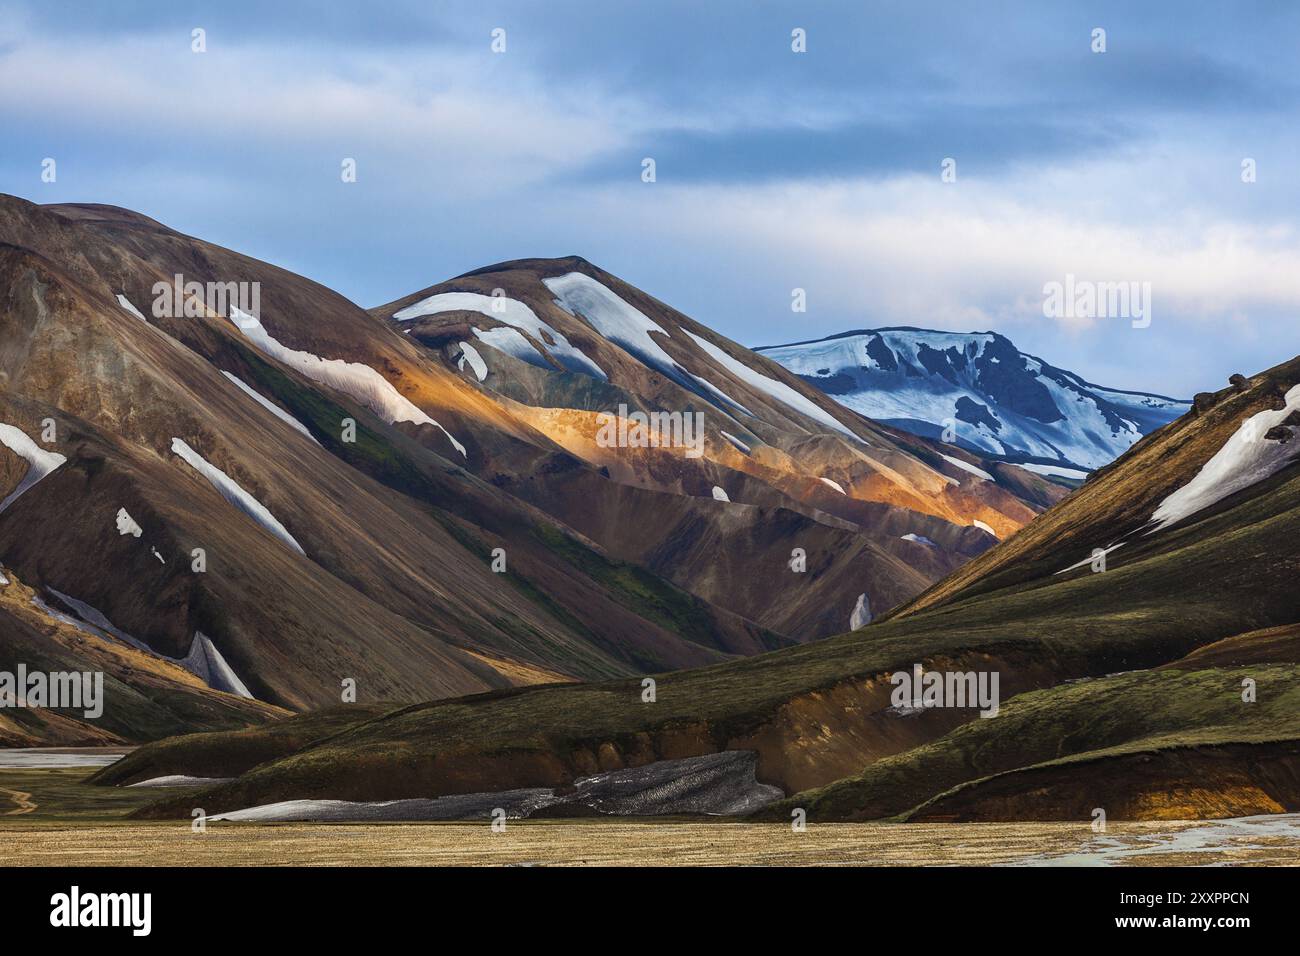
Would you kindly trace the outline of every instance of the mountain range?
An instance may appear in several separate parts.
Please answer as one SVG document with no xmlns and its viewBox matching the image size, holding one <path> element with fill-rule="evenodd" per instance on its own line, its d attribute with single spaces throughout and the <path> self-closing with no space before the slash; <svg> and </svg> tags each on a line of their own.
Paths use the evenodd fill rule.
<svg viewBox="0 0 1300 956">
<path fill-rule="evenodd" d="M 19 661 L 55 670 L 92 648 L 104 661 L 109 708 L 92 727 L 70 715 L 21 709 L 0 713 L 0 736 L 15 743 L 141 740 L 327 706 L 354 692 L 359 701 L 418 701 L 548 682 L 606 679 L 712 664 L 839 634 L 916 595 L 1059 500 L 1068 489 L 1039 475 L 873 422 L 837 404 L 782 368 L 580 258 L 506 262 L 425 288 L 369 311 L 309 279 L 176 231 L 133 211 L 94 205 L 41 206 L 0 196 L 0 563 L 1 668 Z M 600 439 L 601 421 L 626 423 L 652 413 L 702 421 L 694 448 Z"/>
<path fill-rule="evenodd" d="M 40 206 L 0 196 L 0 670 L 102 670 L 104 715 L 19 707 L 0 710 L 0 740 L 9 745 L 151 742 L 95 775 L 100 786 L 162 785 L 143 817 L 189 817 L 193 805 L 236 819 L 476 818 L 498 806 L 515 816 L 704 813 L 764 818 L 965 820 L 1222 817 L 1300 809 L 1300 603 L 1291 584 L 1300 566 L 1300 358 L 1185 403 L 1098 388 L 1017 352 L 1004 338 L 893 330 L 859 334 L 841 360 L 745 348 L 579 257 L 509 261 L 437 283 L 367 311 L 315 282 L 112 206 Z M 853 363 L 903 377 L 891 425 L 856 412 L 812 384 Z M 897 697 L 898 675 L 967 675 L 998 693 L 979 707 Z M 1086 482 L 1013 464 L 1015 458 L 1090 474 Z M 944 442 L 947 418 L 971 427 Z"/>
<path fill-rule="evenodd" d="M 863 416 L 922 436 L 946 439 L 974 452 L 1017 463 L 1042 474 L 1078 479 L 1118 457 L 1141 438 L 1185 413 L 1192 403 L 1151 394 L 1100 387 L 1017 349 L 1009 339 L 996 333 L 955 333 L 899 327 L 848 332 L 821 339 L 756 349 Z"/>
</svg>

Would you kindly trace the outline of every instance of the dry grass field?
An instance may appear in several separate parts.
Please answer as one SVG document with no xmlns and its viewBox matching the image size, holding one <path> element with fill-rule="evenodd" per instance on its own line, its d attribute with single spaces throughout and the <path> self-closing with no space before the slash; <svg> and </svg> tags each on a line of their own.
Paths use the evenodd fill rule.
<svg viewBox="0 0 1300 956">
<path fill-rule="evenodd" d="M 960 866 L 1029 863 L 1049 864 L 1194 865 L 1198 864 L 1293 865 L 1300 863 L 1300 841 L 1281 834 L 1212 834 L 1224 824 L 1118 824 L 1102 837 L 1077 824 L 826 824 L 795 834 L 787 825 L 708 822 L 545 821 L 508 823 L 503 832 L 493 832 L 489 824 L 212 824 L 197 834 L 185 822 L 21 825 L 12 817 L 0 824 L 6 865 L 325 866 L 372 865 L 720 866 L 917 865 Z"/>
</svg>

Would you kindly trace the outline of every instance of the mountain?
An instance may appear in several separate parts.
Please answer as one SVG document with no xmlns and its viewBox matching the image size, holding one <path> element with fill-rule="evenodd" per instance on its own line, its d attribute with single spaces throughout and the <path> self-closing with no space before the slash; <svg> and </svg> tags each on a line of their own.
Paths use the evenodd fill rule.
<svg viewBox="0 0 1300 956">
<path fill-rule="evenodd" d="M 427 288 L 371 310 L 373 316 L 456 367 L 465 379 L 590 468 L 543 482 L 517 480 L 513 461 L 487 463 L 498 486 L 527 499 L 622 559 L 642 564 L 698 595 L 783 633 L 802 638 L 827 636 L 847 627 L 860 594 L 878 611 L 894 605 L 924 577 L 936 577 L 1013 532 L 1064 492 L 1017 469 L 997 469 L 980 458 L 956 459 L 941 446 L 878 425 L 842 408 L 785 371 L 580 257 L 500 263 Z M 601 416 L 662 412 L 701 416 L 704 440 L 697 457 L 673 448 L 610 447 L 600 441 Z M 789 573 L 792 547 L 825 556 L 811 581 Z M 611 480 L 593 482 L 592 469 Z"/>
<path fill-rule="evenodd" d="M 756 349 L 851 409 L 875 420 L 927 437 L 940 437 L 948 429 L 953 442 L 969 450 L 1018 463 L 1044 474 L 1076 479 L 1110 462 L 1146 435 L 1187 412 L 1191 403 L 1162 396 L 1100 387 L 1017 349 L 1008 338 L 992 332 L 963 334 L 901 327 L 849 332 L 816 340 Z"/>
<path fill-rule="evenodd" d="M 728 777 L 728 793 L 740 782 L 778 788 L 787 796 L 759 814 L 788 821 L 794 808 L 807 810 L 809 820 L 1096 820 L 1098 808 L 1110 819 L 1183 819 L 1300 811 L 1300 600 L 1293 585 L 1300 563 L 1300 369 L 1298 358 L 1216 393 L 1199 396 L 1196 409 L 1135 445 L 1064 501 L 908 603 L 861 630 L 740 660 L 656 676 L 652 701 L 638 679 L 534 688 L 357 715 L 349 727 L 316 728 L 313 717 L 299 718 L 298 742 L 278 741 L 271 732 L 213 733 L 144 747 L 96 776 L 111 786 L 172 773 L 237 779 L 141 811 L 151 817 L 186 816 L 196 801 L 210 810 L 237 810 L 295 800 L 374 801 L 542 789 L 557 801 L 579 779 L 732 751 L 748 751 L 756 759 Z M 976 707 L 895 701 L 896 677 L 921 673 L 999 678 L 1000 696 L 987 720 Z M 584 812 L 606 812 L 592 800 Z"/>
<path fill-rule="evenodd" d="M 304 277 L 168 228 L 136 212 L 99 205 L 42 206 L 0 196 L 0 562 L 14 600 L 0 602 L 0 671 L 23 661 L 35 646 L 6 636 L 35 627 L 47 656 L 66 661 L 70 646 L 104 658 L 128 649 L 162 674 L 179 703 L 151 716 L 126 704 L 130 681 L 109 682 L 118 739 L 136 740 L 338 704 L 351 691 L 364 703 L 420 701 L 566 681 L 611 679 L 712 664 L 834 635 L 910 598 L 1019 528 L 1067 492 L 1037 475 L 874 423 L 840 406 L 772 362 L 741 347 L 580 258 L 503 263 L 411 294 L 370 312 Z M 626 438 L 642 414 L 676 414 L 700 441 L 666 448 Z M 70 718 L 61 741 L 102 739 L 101 730 Z"/>
</svg>

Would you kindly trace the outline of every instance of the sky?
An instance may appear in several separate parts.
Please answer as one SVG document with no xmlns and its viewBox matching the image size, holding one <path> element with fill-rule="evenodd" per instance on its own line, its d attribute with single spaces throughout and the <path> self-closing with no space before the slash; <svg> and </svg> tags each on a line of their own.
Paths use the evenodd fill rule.
<svg viewBox="0 0 1300 956">
<path fill-rule="evenodd" d="M 800 341 L 853 329 L 900 325 L 1005 334 L 1024 350 L 1100 384 L 1185 398 L 1300 354 L 1300 3 L 1267 3 L 780 3 L 767 0 L 323 3 L 0 1 L 0 190 L 37 202 L 100 202 L 132 208 L 182 231 L 300 272 L 370 308 L 494 261 L 579 254 L 733 339 L 751 346 Z M 1070 276 L 1080 283 L 1130 282 L 1149 289 L 1148 326 L 1117 315 L 1045 316 L 1045 286 Z M 343 182 L 343 160 L 356 160 L 356 182 Z M 793 289 L 804 289 L 806 312 L 792 311 Z M 56 160 L 56 181 L 42 181 L 44 159 Z M 193 30 L 203 29 L 206 51 L 194 52 Z M 805 52 L 794 52 L 793 30 L 803 30 Z"/>
</svg>

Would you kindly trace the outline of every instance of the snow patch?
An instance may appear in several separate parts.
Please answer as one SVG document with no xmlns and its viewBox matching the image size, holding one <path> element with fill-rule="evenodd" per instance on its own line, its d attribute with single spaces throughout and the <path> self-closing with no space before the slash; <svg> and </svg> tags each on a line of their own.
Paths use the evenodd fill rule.
<svg viewBox="0 0 1300 956">
<path fill-rule="evenodd" d="M 997 538 L 998 536 L 992 527 L 982 521 L 977 519 L 973 521 L 972 526 L 982 530 Z"/>
<path fill-rule="evenodd" d="M 442 431 L 457 451 L 467 458 L 466 448 L 442 426 L 398 392 L 396 388 L 374 369 L 361 363 L 354 363 L 339 359 L 325 359 L 307 352 L 286 347 L 273 337 L 257 318 L 231 306 L 230 320 L 262 352 L 313 380 L 350 396 L 368 407 L 390 423 L 403 422 L 432 425 Z"/>
<path fill-rule="evenodd" d="M 320 444 L 302 423 L 287 412 L 263 396 L 242 380 L 228 371 L 222 370 L 222 374 L 237 387 L 273 415 L 293 428 L 315 443 Z"/>
<path fill-rule="evenodd" d="M 721 436 L 730 443 L 738 450 L 744 454 L 751 455 L 751 447 L 739 439 L 725 431 L 720 431 Z"/>
<path fill-rule="evenodd" d="M 27 472 L 16 488 L 0 504 L 0 514 L 16 500 L 39 481 L 66 462 L 66 457 L 60 454 L 48 451 L 39 446 L 17 427 L 0 422 L 0 443 L 30 463 Z"/>
<path fill-rule="evenodd" d="M 925 536 L 914 533 L 909 533 L 901 536 L 901 540 L 905 540 L 924 545 L 937 548 L 937 544 L 932 540 Z"/>
<path fill-rule="evenodd" d="M 209 638 L 200 632 L 195 631 L 190 651 L 186 657 L 179 662 L 183 667 L 198 676 L 210 687 L 248 699 L 255 699 Z"/>
<path fill-rule="evenodd" d="M 1286 443 L 1263 438 L 1270 429 L 1281 424 L 1288 416 L 1300 409 L 1300 384 L 1286 392 L 1284 409 L 1262 411 L 1245 420 L 1219 451 L 1204 465 L 1193 479 L 1164 499 L 1151 517 L 1157 525 L 1146 533 L 1154 533 L 1175 523 L 1275 474 L 1294 461 L 1300 448 L 1300 433 L 1293 429 L 1291 440 Z"/>
<path fill-rule="evenodd" d="M 601 283 L 582 273 L 573 272 L 563 276 L 542 279 L 543 283 L 557 298 L 557 302 L 571 314 L 580 315 L 600 334 L 647 364 L 675 378 L 681 369 L 651 336 L 652 331 L 670 338 L 669 333 L 646 315 L 630 305 Z"/>
<path fill-rule="evenodd" d="M 865 592 L 859 595 L 851 616 L 849 629 L 853 631 L 864 627 L 871 622 L 873 616 L 870 607 L 869 596 Z"/>
<path fill-rule="evenodd" d="M 165 565 L 166 562 L 162 555 L 155 548 L 151 547 L 150 550 L 154 557 L 156 557 L 159 562 Z"/>
<path fill-rule="evenodd" d="M 475 336 L 484 344 L 529 365 L 548 371 L 553 371 L 552 367 L 530 342 L 517 329 L 502 326 L 486 330 L 472 329 Z"/>
<path fill-rule="evenodd" d="M 458 362 L 458 369 L 463 370 L 467 361 L 479 382 L 483 382 L 487 375 L 487 367 L 478 351 L 467 342 L 460 342 L 461 357 Z"/>
<path fill-rule="evenodd" d="M 753 751 L 728 751 L 696 757 L 663 761 L 579 778 L 561 792 L 546 787 L 449 795 L 430 799 L 418 798 L 364 802 L 324 799 L 301 799 L 257 806 L 209 816 L 208 821 L 244 821 L 487 820 L 499 807 L 509 819 L 527 818 L 542 809 L 558 807 L 583 808 L 588 815 L 615 816 L 739 815 L 749 813 L 785 795 L 779 788 L 756 781 L 757 754 Z"/>
<path fill-rule="evenodd" d="M 576 272 L 541 280 L 556 297 L 556 302 L 570 314 L 581 317 L 605 338 L 648 366 L 690 390 L 700 393 L 751 416 L 751 412 L 713 384 L 691 373 L 678 364 L 650 334 L 655 333 L 671 338 L 668 331 L 599 282 L 584 274 Z"/>
<path fill-rule="evenodd" d="M 830 487 L 842 495 L 846 495 L 844 488 L 837 482 L 831 479 L 819 476 L 818 480 Z"/>
<path fill-rule="evenodd" d="M 211 786 L 232 781 L 234 777 L 210 777 L 179 775 L 164 775 L 127 785 L 132 788 L 159 788 L 182 787 Z"/>
<path fill-rule="evenodd" d="M 690 374 L 695 383 L 702 387 L 715 399 L 752 417 L 757 417 L 747 408 L 741 404 L 724 391 L 706 379 L 698 375 Z"/>
<path fill-rule="evenodd" d="M 1060 466 L 1031 463 L 1024 463 L 1016 466 L 1022 469 L 1040 475 L 1062 477 L 1071 479 L 1082 480 L 1087 478 L 1089 473 L 1081 470 Z"/>
<path fill-rule="evenodd" d="M 189 653 L 183 658 L 172 658 L 157 652 L 144 642 L 115 627 L 102 612 L 90 605 L 48 586 L 47 591 L 78 614 L 77 618 L 59 612 L 33 594 L 33 603 L 50 616 L 77 629 L 103 639 L 113 639 L 181 667 L 203 680 L 209 687 L 251 699 L 255 699 L 209 639 L 200 632 L 195 632 Z"/>
<path fill-rule="evenodd" d="M 433 295 L 395 313 L 393 319 L 404 321 L 448 311 L 475 311 L 528 334 L 546 350 L 565 369 L 607 381 L 609 376 L 599 366 L 578 349 L 570 344 L 566 337 L 538 318 L 531 308 L 521 301 L 501 296 L 493 296 L 469 292 L 448 292 Z"/>
<path fill-rule="evenodd" d="M 180 438 L 173 438 L 171 450 L 197 471 L 227 500 L 298 553 L 305 556 L 304 550 L 282 524 L 256 499 L 225 473 L 208 462 Z"/>
<path fill-rule="evenodd" d="M 64 604 L 72 609 L 81 620 L 64 615 L 42 603 L 38 604 L 49 614 L 84 631 L 88 628 L 90 633 L 105 639 L 112 639 L 152 654 L 155 653 L 146 643 L 115 627 L 102 612 L 86 603 L 48 586 L 46 590 Z"/>
<path fill-rule="evenodd" d="M 993 476 L 987 472 L 969 463 L 957 458 L 941 453 L 941 457 L 946 461 L 959 468 L 984 480 L 993 481 Z"/>
<path fill-rule="evenodd" d="M 712 495 L 715 500 L 726 502 L 730 502 L 730 498 L 725 490 L 719 486 L 714 485 L 712 489 Z"/>
<path fill-rule="evenodd" d="M 118 510 L 115 521 L 119 536 L 131 535 L 136 538 L 140 538 L 144 530 L 134 520 L 129 514 L 126 509 L 123 507 Z"/>
<path fill-rule="evenodd" d="M 32 605 L 36 607 L 48 616 L 77 630 L 95 637 L 108 640 L 109 636 L 96 627 L 53 608 L 38 595 L 33 594 L 31 600 Z"/>
<path fill-rule="evenodd" d="M 756 371 L 733 357 L 711 342 L 686 330 L 682 330 L 707 354 L 728 372 L 747 384 L 779 402 L 859 443 L 868 444 L 818 405 L 788 385 Z"/>
<path fill-rule="evenodd" d="M 125 310 L 143 322 L 149 324 L 145 316 L 122 294 L 117 294 L 116 298 L 120 306 Z"/>
</svg>

